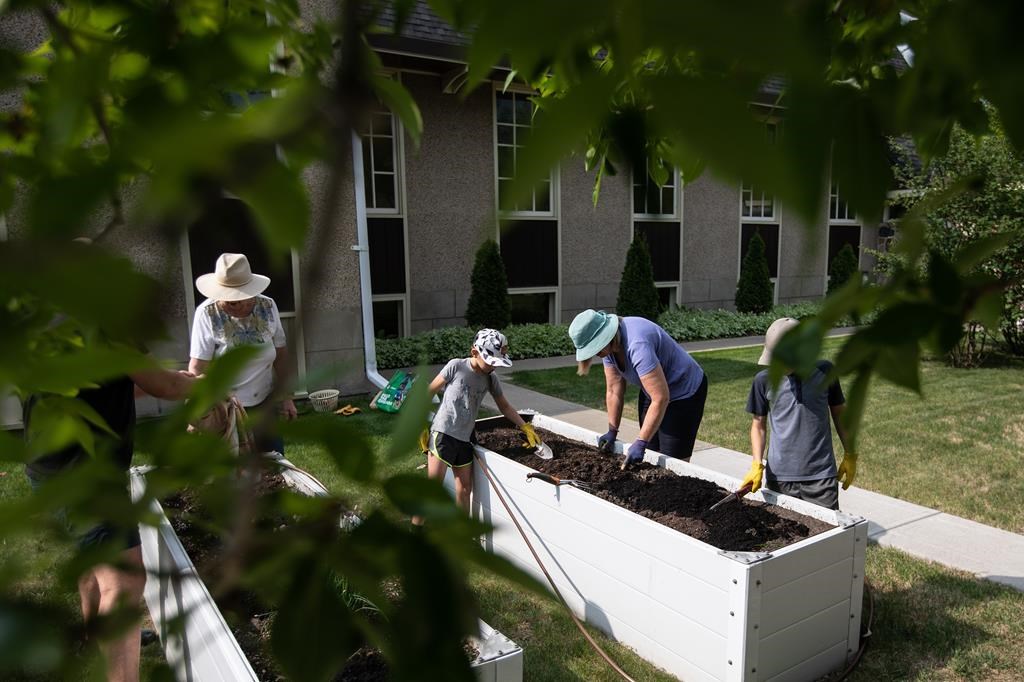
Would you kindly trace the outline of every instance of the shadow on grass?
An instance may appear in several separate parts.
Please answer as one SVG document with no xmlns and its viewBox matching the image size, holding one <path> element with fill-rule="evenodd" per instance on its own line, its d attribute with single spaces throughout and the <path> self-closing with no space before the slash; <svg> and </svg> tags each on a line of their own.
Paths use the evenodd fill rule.
<svg viewBox="0 0 1024 682">
<path fill-rule="evenodd" d="M 874 608 L 871 636 L 864 654 L 857 667 L 847 679 L 855 681 L 911 679 L 1024 679 L 1024 666 L 1016 653 L 1020 634 L 1009 631 L 1006 626 L 1012 622 L 1020 623 L 1020 617 L 1024 610 L 1024 596 L 1012 589 L 972 578 L 959 576 L 916 560 L 911 560 L 914 565 L 904 569 L 881 569 L 883 585 L 873 586 Z M 897 574 L 907 570 L 917 573 L 908 584 L 907 576 Z M 868 616 L 868 604 L 866 600 L 864 614 L 865 624 Z M 1007 606 L 1017 614 L 1007 613 Z M 838 679 L 838 674 L 825 679 Z M 869 574 L 876 572 L 869 567 Z"/>
</svg>

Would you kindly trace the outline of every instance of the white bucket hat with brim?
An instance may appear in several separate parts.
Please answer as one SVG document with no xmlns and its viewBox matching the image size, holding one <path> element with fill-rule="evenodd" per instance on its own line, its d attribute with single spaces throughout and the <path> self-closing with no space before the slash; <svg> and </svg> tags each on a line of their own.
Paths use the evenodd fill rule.
<svg viewBox="0 0 1024 682">
<path fill-rule="evenodd" d="M 242 254 L 224 253 L 217 258 L 215 272 L 203 275 L 196 279 L 196 288 L 207 298 L 220 301 L 238 301 L 251 298 L 263 292 L 270 284 L 270 278 L 262 275 L 254 274 L 246 256 Z"/>
<path fill-rule="evenodd" d="M 590 359 L 604 348 L 614 337 L 619 325 L 618 315 L 588 309 L 578 314 L 570 325 L 568 332 L 577 350 L 576 355 L 576 360 L 581 362 Z"/>
<path fill-rule="evenodd" d="M 758 361 L 758 365 L 771 365 L 772 353 L 785 333 L 798 325 L 799 321 L 793 318 L 786 317 L 777 319 L 771 324 L 766 332 L 765 337 L 764 349 Z"/>
</svg>

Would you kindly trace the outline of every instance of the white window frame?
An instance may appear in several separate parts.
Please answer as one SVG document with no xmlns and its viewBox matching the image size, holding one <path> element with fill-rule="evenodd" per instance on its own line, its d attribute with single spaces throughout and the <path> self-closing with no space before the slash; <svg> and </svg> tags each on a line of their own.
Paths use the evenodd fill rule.
<svg viewBox="0 0 1024 682">
<path fill-rule="evenodd" d="M 739 204 L 741 221 L 749 223 L 756 222 L 776 224 L 780 222 L 778 214 L 779 212 L 779 203 L 774 196 L 769 194 L 764 189 L 759 190 L 754 185 L 742 182 L 740 186 L 740 200 Z M 747 215 L 746 211 L 746 197 L 750 196 L 750 203 L 751 209 L 754 205 L 755 196 L 759 196 L 762 209 L 762 216 Z M 767 216 L 763 215 L 766 199 L 772 215 Z"/>
<path fill-rule="evenodd" d="M 370 132 L 362 134 L 364 154 L 369 154 L 370 166 L 370 181 L 367 187 L 370 191 L 374 204 L 376 204 L 376 178 L 375 161 L 372 142 L 373 138 L 385 138 L 390 136 L 382 135 L 375 135 L 372 130 L 372 117 L 385 114 L 391 117 L 392 145 L 392 164 L 393 170 L 391 174 L 394 178 L 394 193 L 396 206 L 392 208 L 384 208 L 372 207 L 368 201 L 366 210 L 368 215 L 404 217 L 404 185 L 402 181 L 400 167 L 401 155 L 399 149 L 403 136 L 400 121 L 393 113 L 385 109 L 381 111 L 374 111 L 371 115 Z"/>
<path fill-rule="evenodd" d="M 855 212 L 851 210 L 849 202 L 842 198 L 838 184 L 833 180 L 830 184 L 829 205 L 829 223 L 839 225 L 857 225 L 862 224 Z M 845 206 L 844 216 L 833 215 L 833 208 L 836 208 L 836 214 L 838 214 L 839 202 L 842 201 Z"/>
<path fill-rule="evenodd" d="M 501 205 L 499 175 L 498 169 L 499 155 L 497 108 L 498 94 L 504 92 L 527 95 L 533 95 L 537 93 L 529 87 L 513 83 L 506 87 L 504 83 L 492 82 L 491 100 L 492 112 L 492 147 L 494 154 L 494 187 L 494 210 L 496 227 L 495 237 L 500 249 L 502 220 L 532 220 L 555 221 L 556 247 L 557 282 L 554 286 L 509 288 L 509 296 L 542 293 L 553 295 L 549 298 L 549 319 L 551 324 L 559 324 L 561 320 L 562 243 L 560 211 L 560 168 L 557 164 L 549 173 L 550 199 L 550 211 L 542 211 L 502 210 Z"/>
<path fill-rule="evenodd" d="M 736 280 L 738 285 L 741 273 L 743 256 L 743 224 L 760 224 L 778 226 L 778 250 L 776 256 L 776 269 L 778 276 L 769 278 L 773 285 L 773 305 L 779 305 L 779 280 L 782 275 L 782 259 L 784 239 L 782 218 L 781 213 L 776 220 L 762 220 L 752 219 L 742 216 L 742 208 L 738 225 L 737 248 L 737 275 Z"/>
<path fill-rule="evenodd" d="M 680 232 L 679 249 L 679 280 L 654 281 L 656 288 L 673 288 L 676 292 L 670 299 L 674 301 L 676 308 L 682 306 L 682 275 L 684 260 L 684 246 L 683 207 L 684 195 L 681 176 L 677 168 L 672 168 L 673 186 L 673 212 L 669 214 L 659 214 L 637 213 L 635 204 L 636 170 L 632 171 L 631 184 L 630 202 L 632 219 L 630 223 L 630 244 L 636 238 L 636 222 L 661 222 L 678 224 Z M 645 179 L 649 179 L 647 175 L 645 170 Z"/>
<path fill-rule="evenodd" d="M 833 217 L 833 204 L 838 210 L 839 200 L 841 196 L 837 182 L 830 180 L 829 191 L 829 208 L 825 239 L 825 253 L 827 258 L 828 250 L 833 226 L 859 226 L 857 249 L 858 273 L 860 271 L 862 256 L 862 247 L 864 236 L 864 226 L 862 222 L 850 208 L 849 203 L 844 201 L 846 205 L 845 218 Z M 823 294 L 828 291 L 829 271 L 831 263 L 826 260 L 823 279 Z M 853 218 L 848 217 L 853 213 Z"/>
<path fill-rule="evenodd" d="M 405 208 L 407 204 L 407 195 L 406 190 L 404 129 L 401 119 L 385 108 L 382 112 L 392 117 L 392 130 L 394 137 L 392 149 L 395 182 L 396 208 L 390 209 L 366 208 L 367 217 L 381 217 L 400 218 L 402 222 L 404 251 L 403 258 L 406 285 L 404 294 L 371 294 L 371 302 L 382 302 L 398 300 L 402 301 L 400 322 L 401 338 L 410 336 L 411 328 L 410 291 L 411 287 L 410 272 L 409 227 L 407 214 Z M 392 75 L 400 81 L 402 73 L 396 72 Z M 371 173 L 373 159 L 371 150 Z M 364 141 L 364 150 L 368 147 Z M 368 137 L 363 135 L 364 140 Z"/>
<path fill-rule="evenodd" d="M 497 215 L 502 219 L 517 218 L 558 218 L 560 212 L 558 203 L 559 193 L 559 174 L 557 166 L 549 172 L 550 209 L 546 211 L 526 210 L 505 210 L 501 208 L 500 179 L 511 180 L 499 176 L 499 147 L 512 147 L 515 160 L 517 146 L 498 142 L 497 95 L 504 93 L 510 93 L 514 95 L 532 95 L 537 94 L 532 89 L 512 83 L 506 88 L 501 84 L 494 82 L 492 90 L 491 100 L 492 106 L 492 129 L 494 156 L 494 175 L 495 209 Z M 513 129 L 521 126 L 517 124 L 512 124 Z M 499 125 L 510 125 L 504 122 Z M 535 204 L 535 189 L 533 199 Z"/>
</svg>

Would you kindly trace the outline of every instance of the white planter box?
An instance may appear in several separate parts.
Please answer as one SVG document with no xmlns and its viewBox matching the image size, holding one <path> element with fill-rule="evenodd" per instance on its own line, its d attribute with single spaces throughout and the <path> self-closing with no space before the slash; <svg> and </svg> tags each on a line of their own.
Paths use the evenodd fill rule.
<svg viewBox="0 0 1024 682">
<path fill-rule="evenodd" d="M 145 601 L 164 647 L 166 658 L 178 680 L 191 682 L 256 681 L 257 677 L 158 502 L 153 501 L 153 509 L 159 516 L 158 526 L 140 526 L 144 564 L 148 574 L 145 590 Z M 523 653 L 521 647 L 480 620 L 480 637 L 474 641 L 480 653 L 472 666 L 479 682 L 522 682 Z M 288 484 L 300 492 L 310 495 L 328 494 L 321 484 L 302 470 L 285 468 L 281 473 Z M 140 497 L 145 487 L 145 468 L 139 467 L 131 471 L 131 489 L 134 500 Z M 355 516 L 341 519 L 343 528 L 359 522 Z M 285 467 L 292 466 L 288 460 L 280 458 Z"/>
<path fill-rule="evenodd" d="M 642 657 L 689 682 L 710 680 L 753 681 L 811 680 L 844 666 L 859 644 L 867 521 L 765 490 L 751 496 L 833 524 L 835 528 L 771 553 L 726 552 L 567 485 L 559 488 L 537 481 L 526 483 L 530 468 L 478 446 L 478 451 L 571 608 L 589 623 L 636 650 Z M 473 513 L 495 527 L 484 543 L 547 584 L 526 546 L 482 472 L 475 467 Z M 737 479 L 649 451 L 645 460 L 684 475 L 711 481 L 731 490 L 739 486 Z M 533 415 L 533 425 L 571 439 L 594 445 L 599 434 L 541 415 Z M 501 417 L 478 422 L 504 421 Z"/>
</svg>

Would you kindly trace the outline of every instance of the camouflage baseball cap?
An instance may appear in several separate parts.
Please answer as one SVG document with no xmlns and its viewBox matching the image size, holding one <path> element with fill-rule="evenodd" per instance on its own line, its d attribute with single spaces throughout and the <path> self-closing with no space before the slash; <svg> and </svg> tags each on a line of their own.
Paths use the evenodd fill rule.
<svg viewBox="0 0 1024 682">
<path fill-rule="evenodd" d="M 482 359 L 489 365 L 499 367 L 510 367 L 512 363 L 508 356 L 508 341 L 504 334 L 494 329 L 486 328 L 480 330 L 476 335 L 473 346 L 479 353 Z"/>
</svg>

